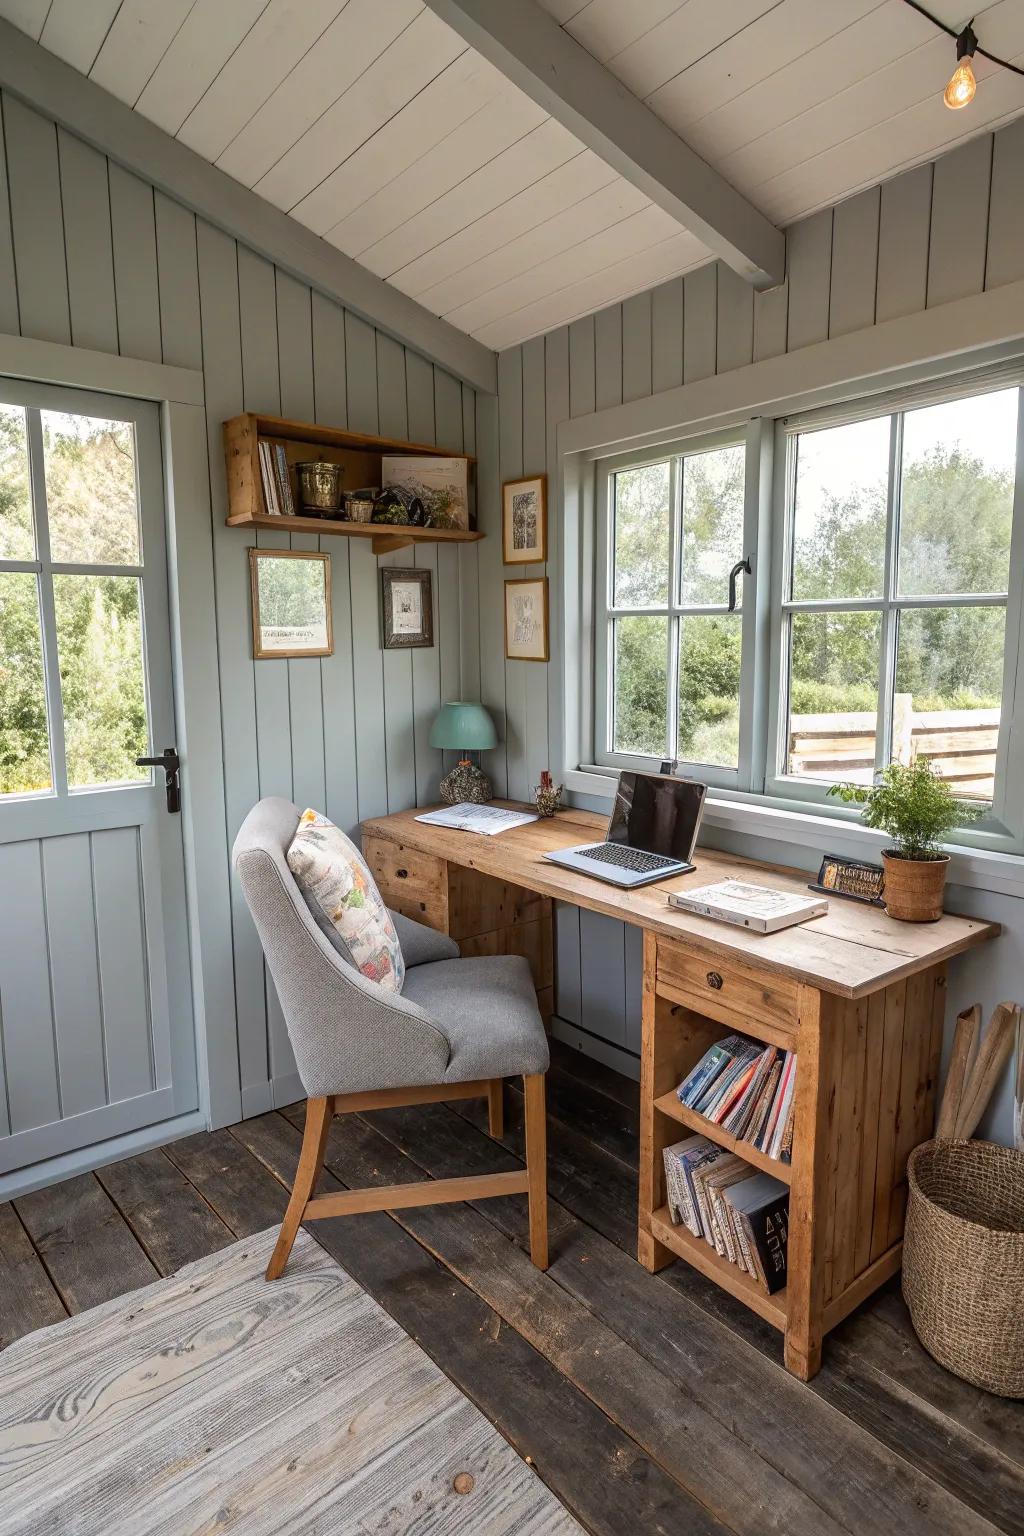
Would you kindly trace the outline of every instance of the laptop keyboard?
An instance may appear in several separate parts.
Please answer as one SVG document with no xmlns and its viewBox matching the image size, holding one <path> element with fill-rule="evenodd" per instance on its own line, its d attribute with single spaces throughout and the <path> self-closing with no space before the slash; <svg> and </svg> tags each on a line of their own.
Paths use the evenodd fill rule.
<svg viewBox="0 0 1024 1536">
<path fill-rule="evenodd" d="M 678 865 L 679 860 L 651 853 L 627 846 L 613 843 L 606 843 L 577 849 L 580 855 L 636 873 L 648 874 L 667 867 Z"/>
</svg>

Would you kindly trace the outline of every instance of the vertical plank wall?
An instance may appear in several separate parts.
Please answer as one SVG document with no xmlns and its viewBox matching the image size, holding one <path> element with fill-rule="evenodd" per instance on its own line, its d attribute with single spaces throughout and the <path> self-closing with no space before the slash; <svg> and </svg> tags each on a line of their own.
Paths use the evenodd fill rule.
<svg viewBox="0 0 1024 1536">
<path fill-rule="evenodd" d="M 673 388 L 1024 277 L 1024 220 L 1020 190 L 1024 176 L 1024 119 L 968 142 L 933 163 L 920 166 L 797 223 L 787 231 L 787 283 L 757 295 L 722 263 L 710 265 L 499 354 L 499 472 L 502 480 L 546 471 L 553 497 L 557 470 L 553 423 Z M 500 621 L 503 577 L 526 572 L 503 570 L 494 540 L 480 546 L 481 659 L 485 700 L 506 722 L 495 776 L 513 795 L 524 796 L 544 766 L 559 767 L 560 674 L 558 668 L 559 528 L 551 518 L 548 567 L 552 610 L 552 663 L 503 662 Z M 566 906 L 557 910 L 556 1010 L 568 1037 L 630 1071 L 638 1048 L 639 964 L 635 934 L 610 920 Z"/>
<path fill-rule="evenodd" d="M 207 223 L 17 100 L 3 95 L 0 164 L 0 330 L 204 371 L 206 392 L 218 654 L 210 659 L 221 697 L 228 847 L 244 815 L 261 795 L 278 794 L 322 808 L 346 830 L 365 818 L 436 797 L 442 755 L 428 745 L 429 728 L 442 698 L 479 696 L 477 548 L 416 550 L 415 562 L 433 573 L 436 646 L 412 654 L 380 651 L 377 560 L 363 541 L 259 531 L 265 547 L 322 548 L 331 555 L 335 652 L 327 659 L 252 661 L 246 532 L 227 529 L 221 422 L 245 408 L 437 443 L 442 449 L 477 451 L 475 392 Z M 298 1097 L 299 1088 L 280 1010 L 238 885 L 232 891 L 235 1003 L 243 1112 L 251 1115 Z M 485 525 L 497 513 L 494 465 L 481 467 Z M 391 563 L 414 563 L 403 551 Z"/>
</svg>

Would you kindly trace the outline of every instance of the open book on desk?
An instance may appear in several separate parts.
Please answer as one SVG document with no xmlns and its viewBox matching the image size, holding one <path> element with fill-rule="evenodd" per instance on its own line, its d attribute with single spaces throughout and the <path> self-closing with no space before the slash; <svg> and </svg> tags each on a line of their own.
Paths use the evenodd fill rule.
<svg viewBox="0 0 1024 1536">
<path fill-rule="evenodd" d="M 510 829 L 539 819 L 537 813 L 514 811 L 486 804 L 459 803 L 450 807 L 417 815 L 415 820 L 429 824 L 488 835 L 494 835 Z"/>
</svg>

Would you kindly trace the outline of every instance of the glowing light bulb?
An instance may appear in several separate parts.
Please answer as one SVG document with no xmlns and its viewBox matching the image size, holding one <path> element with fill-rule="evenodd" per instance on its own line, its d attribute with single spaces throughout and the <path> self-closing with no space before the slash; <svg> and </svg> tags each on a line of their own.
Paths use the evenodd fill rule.
<svg viewBox="0 0 1024 1536">
<path fill-rule="evenodd" d="M 972 102 L 976 94 L 977 82 L 969 59 L 965 58 L 958 66 L 951 77 L 944 91 L 944 101 L 946 106 L 953 110 L 962 109 Z"/>
<path fill-rule="evenodd" d="M 978 38 L 969 24 L 956 38 L 956 50 L 957 66 L 945 89 L 943 97 L 946 106 L 952 110 L 959 110 L 970 104 L 976 95 L 977 84 L 971 62 L 978 45 Z"/>
</svg>

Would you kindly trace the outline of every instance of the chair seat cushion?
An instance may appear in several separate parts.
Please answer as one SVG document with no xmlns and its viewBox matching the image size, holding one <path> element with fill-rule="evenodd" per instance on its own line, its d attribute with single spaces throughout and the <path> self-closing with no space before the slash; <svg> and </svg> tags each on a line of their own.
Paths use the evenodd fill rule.
<svg viewBox="0 0 1024 1536">
<path fill-rule="evenodd" d="M 420 965 L 407 973 L 403 996 L 421 1007 L 450 1041 L 451 1055 L 444 1081 L 451 1082 L 545 1072 L 549 1064 L 549 1048 L 528 963 L 522 956 L 479 956 Z"/>
<path fill-rule="evenodd" d="M 304 809 L 287 853 L 287 863 L 315 921 L 341 955 L 367 978 L 389 991 L 401 993 L 406 969 L 396 929 L 368 868 L 355 844 L 326 817 L 313 809 Z"/>
</svg>

